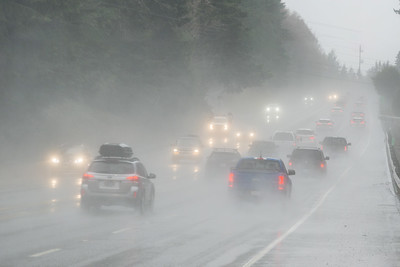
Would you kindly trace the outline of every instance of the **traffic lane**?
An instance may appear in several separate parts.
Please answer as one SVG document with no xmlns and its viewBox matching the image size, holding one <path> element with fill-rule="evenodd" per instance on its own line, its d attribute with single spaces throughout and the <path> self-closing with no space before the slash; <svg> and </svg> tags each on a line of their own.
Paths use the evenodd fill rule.
<svg viewBox="0 0 400 267">
<path fill-rule="evenodd" d="M 377 127 L 371 143 L 359 159 L 354 161 L 354 166 L 346 172 L 327 197 L 319 209 L 303 222 L 294 231 L 289 233 L 286 238 L 275 243 L 269 243 L 270 247 L 260 244 L 259 249 L 245 260 L 237 261 L 236 264 L 240 265 L 251 262 L 256 266 L 268 264 L 278 264 L 284 266 L 290 266 L 294 265 L 309 266 L 331 265 L 340 266 L 396 266 L 399 260 L 398 253 L 400 249 L 398 237 L 399 230 L 399 219 L 396 200 L 390 191 L 390 183 L 387 177 L 386 168 L 386 157 L 382 143 L 383 135 Z M 260 260 L 252 262 L 249 258 L 254 259 L 256 255 L 261 256 Z M 312 257 L 304 257 L 304 255 L 312 255 Z"/>
<path fill-rule="evenodd" d="M 104 257 L 116 254 L 121 251 L 131 251 L 127 248 L 134 247 L 133 251 L 146 249 L 146 246 L 151 247 L 156 242 L 161 242 L 160 251 L 169 248 L 168 253 L 160 253 L 155 256 L 150 251 L 140 256 L 136 255 L 135 259 L 122 257 L 123 261 L 148 262 L 154 262 L 162 263 L 171 255 L 181 255 L 182 250 L 186 251 L 184 255 L 196 257 L 197 253 L 205 247 L 205 243 L 218 247 L 221 240 L 229 239 L 223 246 L 230 246 L 232 236 L 246 236 L 242 233 L 259 228 L 260 224 L 270 225 L 273 237 L 275 229 L 283 225 L 288 219 L 280 219 L 272 213 L 272 219 L 256 208 L 252 213 L 247 213 L 252 206 L 244 206 L 242 211 L 232 207 L 231 203 L 223 197 L 226 192 L 225 182 L 217 182 L 218 186 L 210 186 L 210 182 L 201 184 L 194 188 L 188 183 L 189 188 L 172 193 L 167 191 L 157 196 L 156 213 L 148 219 L 136 216 L 132 217 L 131 210 L 110 208 L 105 208 L 98 214 L 82 218 L 73 213 L 78 210 L 71 209 L 49 218 L 33 223 L 28 221 L 32 227 L 32 231 L 17 233 L 3 239 L 2 243 L 18 249 L 12 251 L 4 250 L 15 256 L 6 258 L 14 264 L 21 265 L 28 263 L 42 264 L 47 265 L 55 260 L 67 265 L 74 263 L 86 262 L 88 255 L 91 260 L 100 259 Z M 39 240 L 34 244 L 28 244 L 19 247 L 16 245 L 27 237 Z M 60 233 L 60 229 L 68 229 L 68 234 Z M 179 244 L 171 251 L 171 243 Z M 141 240 L 139 245 L 131 240 Z M 307 202 L 303 199 L 297 202 L 301 203 Z M 193 239 L 199 245 L 193 245 Z M 47 225 L 50 221 L 54 225 Z M 227 227 L 232 230 L 227 232 Z M 313 183 L 314 187 L 319 183 Z M 24 225 L 28 222 L 20 222 Z"/>
</svg>

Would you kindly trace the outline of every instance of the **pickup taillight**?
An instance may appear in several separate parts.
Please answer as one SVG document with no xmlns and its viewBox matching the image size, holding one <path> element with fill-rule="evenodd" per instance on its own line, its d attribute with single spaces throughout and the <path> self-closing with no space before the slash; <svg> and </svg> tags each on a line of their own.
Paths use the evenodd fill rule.
<svg viewBox="0 0 400 267">
<path fill-rule="evenodd" d="M 284 175 L 283 177 L 282 175 L 278 177 L 279 181 L 278 182 L 278 188 L 279 190 L 283 190 L 284 188 L 284 180 L 285 182 Z"/>
</svg>

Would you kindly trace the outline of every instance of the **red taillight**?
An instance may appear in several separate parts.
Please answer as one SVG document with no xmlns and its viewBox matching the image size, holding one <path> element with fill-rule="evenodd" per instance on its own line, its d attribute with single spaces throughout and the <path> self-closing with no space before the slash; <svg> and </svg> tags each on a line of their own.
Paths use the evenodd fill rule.
<svg viewBox="0 0 400 267">
<path fill-rule="evenodd" d="M 278 180 L 279 187 L 278 188 L 279 190 L 283 190 L 284 189 L 283 184 L 284 186 L 284 176 L 280 175 L 282 176 L 279 176 L 279 182 Z"/>
<path fill-rule="evenodd" d="M 138 181 L 139 179 L 139 177 L 137 176 L 130 176 L 126 178 L 127 180 L 134 181 Z"/>
<path fill-rule="evenodd" d="M 351 122 L 351 124 L 354 124 L 355 123 L 352 119 Z"/>
<path fill-rule="evenodd" d="M 328 125 L 332 125 L 332 123 L 328 123 Z"/>
<path fill-rule="evenodd" d="M 347 151 L 347 146 L 345 146 L 344 149 L 344 151 Z"/>
<path fill-rule="evenodd" d="M 292 166 L 292 162 L 290 160 L 288 164 L 290 166 Z"/>
<path fill-rule="evenodd" d="M 361 121 L 361 124 L 365 124 L 365 121 Z"/>
<path fill-rule="evenodd" d="M 314 136 L 310 136 L 309 139 L 312 140 L 316 138 Z"/>
<path fill-rule="evenodd" d="M 324 168 L 325 166 L 322 162 L 320 165 L 321 168 Z"/>
<path fill-rule="evenodd" d="M 323 150 L 323 145 L 321 145 L 320 149 Z"/>
<path fill-rule="evenodd" d="M 229 187 L 233 187 L 234 179 L 234 173 L 230 173 L 229 176 L 229 178 L 228 183 L 229 181 L 228 185 Z"/>
<path fill-rule="evenodd" d="M 84 174 L 83 174 L 82 178 L 85 179 L 95 178 L 93 177 L 95 176 L 87 173 L 86 173 Z"/>
</svg>

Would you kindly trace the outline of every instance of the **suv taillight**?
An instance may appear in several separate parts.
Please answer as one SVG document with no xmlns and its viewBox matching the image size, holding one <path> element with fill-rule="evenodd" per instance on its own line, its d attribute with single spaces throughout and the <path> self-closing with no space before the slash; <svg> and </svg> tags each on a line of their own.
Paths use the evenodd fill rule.
<svg viewBox="0 0 400 267">
<path fill-rule="evenodd" d="M 137 176 L 130 176 L 126 178 L 127 180 L 134 181 L 138 181 L 139 179 L 139 177 Z"/>
<path fill-rule="evenodd" d="M 82 179 L 87 179 L 94 178 L 94 175 L 88 174 L 89 173 L 84 173 L 82 177 Z"/>
<path fill-rule="evenodd" d="M 234 179 L 234 173 L 230 173 L 229 176 L 228 185 L 229 187 L 233 187 Z"/>
</svg>

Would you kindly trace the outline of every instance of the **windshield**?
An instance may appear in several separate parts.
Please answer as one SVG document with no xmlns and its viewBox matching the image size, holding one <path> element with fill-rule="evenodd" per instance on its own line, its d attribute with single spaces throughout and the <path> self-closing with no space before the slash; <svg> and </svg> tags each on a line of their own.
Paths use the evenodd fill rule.
<svg viewBox="0 0 400 267">
<path fill-rule="evenodd" d="M 294 150 L 291 158 L 296 160 L 299 159 L 304 160 L 308 159 L 313 160 L 321 160 L 322 158 L 322 156 L 321 151 L 317 150 L 305 149 L 296 149 L 298 150 Z"/>
<path fill-rule="evenodd" d="M 187 138 L 181 138 L 183 139 L 178 139 L 177 144 L 178 147 L 199 147 L 200 145 L 199 141 L 195 139 Z"/>
<path fill-rule="evenodd" d="M 106 162 L 100 161 L 96 162 L 95 160 L 90 166 L 88 170 L 90 172 L 98 173 L 113 174 L 131 174 L 135 172 L 133 164 L 129 163 L 121 162 Z"/>
</svg>

